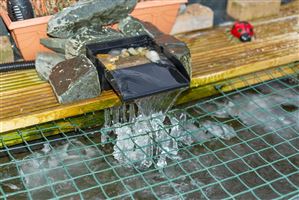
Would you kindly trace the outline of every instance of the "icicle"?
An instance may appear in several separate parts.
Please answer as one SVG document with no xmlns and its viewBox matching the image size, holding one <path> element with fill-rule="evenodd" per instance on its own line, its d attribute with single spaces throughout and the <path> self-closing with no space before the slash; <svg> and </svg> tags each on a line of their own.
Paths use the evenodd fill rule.
<svg viewBox="0 0 299 200">
<path fill-rule="evenodd" d="M 127 115 L 126 117 L 127 113 L 127 108 L 126 104 L 123 104 L 121 108 L 122 117 L 122 121 L 123 123 L 127 123 L 128 122 L 127 119 Z"/>
<path fill-rule="evenodd" d="M 105 109 L 104 112 L 104 121 L 105 119 L 104 123 L 104 127 L 107 128 L 111 126 L 111 122 L 110 109 Z"/>
<path fill-rule="evenodd" d="M 120 114 L 119 107 L 115 107 L 111 110 L 113 110 L 113 124 L 119 124 L 120 122 Z"/>
<path fill-rule="evenodd" d="M 135 102 L 128 105 L 129 107 L 129 122 L 133 123 L 130 128 L 127 126 L 121 127 L 116 129 L 115 132 L 117 139 L 113 155 L 118 161 L 125 164 L 137 166 L 141 168 L 149 168 L 153 163 L 152 159 L 154 155 L 158 156 L 158 160 L 157 167 L 163 167 L 167 164 L 166 159 L 167 157 L 171 159 L 178 159 L 178 145 L 175 137 L 172 136 L 170 130 L 164 128 L 164 121 L 166 117 L 165 113 L 171 108 L 176 101 L 178 97 L 185 89 L 179 89 L 181 90 L 172 91 L 139 99 L 135 100 Z M 113 109 L 113 124 L 120 122 L 120 113 L 121 111 L 122 122 L 126 121 L 126 106 Z M 138 109 L 138 118 L 136 115 L 135 104 Z"/>
<path fill-rule="evenodd" d="M 135 111 L 136 113 L 135 109 L 135 105 L 132 103 L 130 104 L 129 105 L 129 122 L 131 123 L 135 121 L 136 116 Z"/>
</svg>

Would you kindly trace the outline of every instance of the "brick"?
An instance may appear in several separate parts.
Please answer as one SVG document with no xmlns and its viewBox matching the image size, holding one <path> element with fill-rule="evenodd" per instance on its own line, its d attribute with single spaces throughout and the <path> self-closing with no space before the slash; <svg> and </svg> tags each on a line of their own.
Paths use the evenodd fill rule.
<svg viewBox="0 0 299 200">
<path fill-rule="evenodd" d="M 280 9 L 281 0 L 228 0 L 227 13 L 232 17 L 238 20 L 250 20 L 259 18 L 264 17 L 275 15 L 279 13 Z"/>
</svg>

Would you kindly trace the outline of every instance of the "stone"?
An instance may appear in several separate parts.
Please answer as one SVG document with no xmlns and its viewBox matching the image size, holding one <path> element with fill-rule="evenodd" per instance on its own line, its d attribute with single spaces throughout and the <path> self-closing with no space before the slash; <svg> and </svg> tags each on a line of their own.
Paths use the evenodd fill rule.
<svg viewBox="0 0 299 200">
<path fill-rule="evenodd" d="M 134 8 L 137 3 L 137 0 L 83 0 L 85 1 L 80 1 L 73 5 L 56 14 L 49 20 L 47 33 L 53 37 L 64 38 L 68 38 L 74 35 L 79 28 L 83 27 L 89 27 L 95 25 L 99 26 L 99 27 L 116 23 L 120 20 L 126 17 Z"/>
<path fill-rule="evenodd" d="M 0 45 L 1 43 L 0 50 L 0 63 L 7 63 L 12 62 L 14 61 L 14 57 L 12 45 L 11 46 L 10 40 L 8 36 L 0 36 Z"/>
<path fill-rule="evenodd" d="M 60 53 L 64 54 L 65 52 L 65 44 L 67 40 L 66 39 L 54 38 L 42 38 L 41 40 L 40 38 L 40 43 L 47 48 L 48 48 L 58 53 Z"/>
<path fill-rule="evenodd" d="M 212 27 L 213 25 L 213 19 L 214 15 L 212 10 L 209 7 L 203 6 L 199 4 L 191 4 L 186 7 L 186 8 L 183 13 L 182 13 L 178 16 L 174 25 L 172 29 L 171 34 L 176 34 L 180 33 L 193 31 L 202 29 L 206 29 Z"/>
<path fill-rule="evenodd" d="M 146 34 L 150 36 L 150 37 L 154 37 L 145 27 L 143 23 L 145 23 L 131 16 L 129 16 L 119 21 L 118 28 L 124 35 L 129 36 L 137 36 Z"/>
<path fill-rule="evenodd" d="M 47 81 L 49 80 L 49 76 L 51 72 L 52 68 L 53 68 L 59 63 L 65 60 L 65 59 L 64 55 L 55 53 L 45 52 L 40 52 L 39 54 L 38 52 L 35 62 L 35 67 L 38 74 L 41 79 Z"/>
<path fill-rule="evenodd" d="M 130 16 L 120 21 L 118 28 L 121 32 L 127 36 L 136 36 L 146 34 L 153 38 L 156 42 L 159 45 L 169 50 L 177 59 L 181 61 L 184 66 L 190 77 L 192 76 L 191 55 L 190 51 L 187 45 L 183 42 L 174 37 L 175 36 L 168 35 L 160 31 L 160 30 L 150 23 L 141 21 L 133 17 Z"/>
<path fill-rule="evenodd" d="M 227 9 L 227 13 L 232 17 L 238 20 L 244 21 L 245 20 L 250 20 L 274 15 L 279 13 L 280 10 L 281 0 L 266 0 L 268 1 L 262 0 L 257 0 L 253 1 L 245 0 L 228 0 Z"/>
<path fill-rule="evenodd" d="M 60 104 L 71 103 L 80 100 L 97 97 L 101 93 L 101 89 L 97 71 L 96 67 L 92 63 L 85 55 L 80 55 L 80 56 L 61 62 L 54 67 L 51 72 L 49 77 L 49 81 L 58 100 Z"/>
<path fill-rule="evenodd" d="M 101 42 L 117 39 L 124 37 L 124 35 L 110 28 L 103 28 L 99 29 L 87 27 L 84 27 L 79 30 L 77 34 L 68 39 L 65 46 L 65 55 L 67 59 L 69 59 L 77 56 L 81 54 L 86 54 L 86 44 Z"/>
</svg>

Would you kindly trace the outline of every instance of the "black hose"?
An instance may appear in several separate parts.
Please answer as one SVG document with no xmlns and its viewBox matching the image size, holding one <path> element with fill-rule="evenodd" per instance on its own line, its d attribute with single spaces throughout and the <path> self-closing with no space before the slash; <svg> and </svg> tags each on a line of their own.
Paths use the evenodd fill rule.
<svg viewBox="0 0 299 200">
<path fill-rule="evenodd" d="M 30 0 L 7 0 L 7 9 L 9 16 L 12 21 L 19 21 L 27 19 L 34 18 L 34 12 Z"/>
<path fill-rule="evenodd" d="M 21 70 L 34 69 L 35 69 L 35 61 L 21 61 L 23 62 L 18 62 L 6 63 L 0 64 L 0 72 L 5 72 Z"/>
</svg>

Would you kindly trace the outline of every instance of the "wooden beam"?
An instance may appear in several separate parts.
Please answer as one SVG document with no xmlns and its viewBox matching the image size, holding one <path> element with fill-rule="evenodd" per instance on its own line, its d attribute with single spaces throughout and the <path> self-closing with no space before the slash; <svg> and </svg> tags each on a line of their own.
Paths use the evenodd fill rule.
<svg viewBox="0 0 299 200">
<path fill-rule="evenodd" d="M 1 133 L 8 131 L 30 126 L 69 117 L 107 108 L 120 104 L 118 97 L 111 91 L 103 92 L 103 94 L 97 98 L 81 101 L 77 103 L 62 105 L 58 104 L 49 85 L 45 83 L 35 85 L 39 80 L 33 78 L 32 82 L 25 76 L 21 79 L 16 79 L 14 83 L 8 76 L 4 75 L 1 83 L 2 87 L 0 107 L 1 116 L 0 129 Z M 228 47 L 203 53 L 196 53 L 192 55 L 193 61 L 193 76 L 191 86 L 193 88 L 224 80 L 242 75 L 251 73 L 294 62 L 299 60 L 299 44 L 298 46 L 299 37 L 299 33 L 293 33 L 263 41 L 258 41 L 246 44 L 240 44 Z M 27 83 L 29 87 L 24 87 L 23 83 Z M 32 72 L 27 73 L 32 77 Z"/>
<path fill-rule="evenodd" d="M 299 44 L 298 27 L 294 26 L 298 23 L 298 15 L 257 22 L 256 30 L 259 34 L 256 40 L 250 43 L 242 43 L 231 41 L 224 31 L 228 28 L 219 28 L 206 32 L 201 35 L 194 33 L 187 34 L 183 39 L 190 47 L 192 54 L 192 58 L 193 74 L 191 86 L 192 90 L 200 92 L 202 89 L 194 90 L 198 88 L 240 76 L 294 62 L 299 60 Z M 112 91 L 107 91 L 97 98 L 86 100 L 71 104 L 63 105 L 59 105 L 49 84 L 45 82 L 41 81 L 34 70 L 5 73 L 0 74 L 0 133 L 6 132 L 26 127 L 61 119 L 99 110 L 121 104 L 118 98 Z M 274 31 L 273 35 L 266 33 L 268 29 L 274 26 L 278 27 L 272 31 Z M 190 97 L 186 96 L 185 101 Z"/>
<path fill-rule="evenodd" d="M 47 136 L 51 136 L 72 131 L 74 131 L 79 128 L 82 129 L 97 127 L 102 125 L 104 121 L 103 112 L 100 111 L 95 113 L 90 113 L 82 116 L 73 117 L 69 120 L 63 119 L 53 122 L 43 124 L 29 128 L 25 128 L 17 131 L 11 131 L 1 134 L 0 149 L 4 146 L 10 146 L 22 143 L 25 140 L 30 141 L 47 137 Z M 187 91 L 178 99 L 177 104 L 181 104 L 192 101 L 218 94 L 219 90 L 214 86 L 221 86 L 221 91 L 226 92 L 256 84 L 265 81 L 293 74 L 299 72 L 299 64 L 293 64 L 291 65 L 277 68 L 273 68 L 255 73 L 249 74 L 244 76 L 222 81 L 199 87 L 195 87 Z"/>
</svg>

